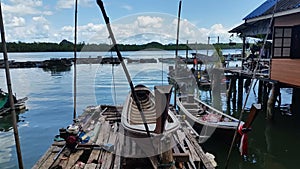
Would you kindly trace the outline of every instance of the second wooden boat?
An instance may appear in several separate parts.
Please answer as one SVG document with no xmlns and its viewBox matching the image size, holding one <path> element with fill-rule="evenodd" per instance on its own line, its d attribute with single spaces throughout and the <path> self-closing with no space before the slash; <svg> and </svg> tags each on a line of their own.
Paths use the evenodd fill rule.
<svg viewBox="0 0 300 169">
<path fill-rule="evenodd" d="M 179 108 L 181 113 L 185 114 L 188 118 L 194 125 L 194 126 L 200 135 L 200 143 L 205 143 L 211 136 L 215 137 L 227 139 L 229 143 L 230 142 L 236 129 L 238 124 L 239 124 L 239 120 L 229 115 L 224 113 L 205 103 L 199 99 L 191 95 L 187 95 L 189 96 L 185 96 L 177 98 L 177 105 Z M 245 122 L 241 121 L 241 126 Z"/>
</svg>

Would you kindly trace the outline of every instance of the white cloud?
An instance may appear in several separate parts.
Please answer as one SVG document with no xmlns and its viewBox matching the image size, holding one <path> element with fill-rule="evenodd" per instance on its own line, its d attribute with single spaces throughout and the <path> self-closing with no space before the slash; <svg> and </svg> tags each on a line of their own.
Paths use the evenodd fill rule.
<svg viewBox="0 0 300 169">
<path fill-rule="evenodd" d="M 32 14 L 30 15 L 37 14 L 52 15 L 52 12 L 47 10 L 43 10 L 41 9 L 42 5 L 43 5 L 41 0 L 25 0 L 27 1 L 21 0 L 10 0 L 9 3 L 2 3 L 3 11 L 5 11 L 7 13 L 12 13 L 15 15 L 23 16 L 25 15 Z"/>
<path fill-rule="evenodd" d="M 77 27 L 78 41 L 79 42 L 86 41 L 84 42 L 91 43 L 104 43 L 108 42 L 109 43 L 107 40 L 108 35 L 106 30 L 106 26 L 102 24 L 98 24 L 88 23 L 89 24 L 79 26 Z M 72 26 L 68 25 L 70 26 L 65 26 L 61 28 L 58 32 L 56 32 L 54 36 L 56 40 L 56 41 L 60 41 L 62 39 L 74 40 L 74 26 Z"/>
<path fill-rule="evenodd" d="M 4 18 L 5 27 L 10 28 L 6 30 L 7 41 L 21 41 L 25 42 L 42 41 L 49 41 L 50 33 L 50 25 L 49 21 L 45 17 L 53 14 L 53 12 L 49 10 L 49 6 L 43 6 L 43 0 L 9 0 L 1 3 L 3 8 Z"/>
<path fill-rule="evenodd" d="M 75 0 L 58 0 L 56 6 L 57 8 L 62 9 L 67 9 L 74 8 L 75 4 Z M 95 4 L 95 1 L 91 0 L 78 0 L 78 5 L 85 6 L 92 6 L 92 4 Z"/>
<path fill-rule="evenodd" d="M 111 26 L 118 43 L 135 44 L 141 44 L 156 41 L 164 44 L 175 43 L 176 41 L 177 27 L 177 17 L 166 14 L 158 13 L 143 13 L 122 18 L 111 23 Z M 42 41 L 59 42 L 63 39 L 73 40 L 74 36 L 74 25 L 66 25 L 56 30 L 51 27 L 51 24 L 44 15 L 33 15 L 29 18 L 14 15 L 10 13 L 6 13 L 5 18 L 5 25 L 10 28 L 7 32 L 7 37 L 8 41 L 23 41 L 27 42 Z M 208 36 L 213 37 L 220 36 L 220 42 L 229 42 L 229 36 L 228 29 L 221 24 L 215 24 L 208 28 L 198 28 L 187 20 L 183 18 L 180 23 L 179 43 L 186 43 L 187 39 L 191 43 L 207 43 Z M 87 43 L 110 43 L 110 39 L 108 39 L 108 34 L 106 26 L 107 25 L 101 24 L 89 23 L 78 26 L 78 42 L 84 41 Z M 211 38 L 211 43 L 216 43 L 216 38 Z M 73 0 L 64 2 L 73 2 Z M 35 4 L 35 5 L 39 5 L 39 3 Z M 30 3 L 34 4 L 33 1 Z"/>
<path fill-rule="evenodd" d="M 7 18 L 10 18 L 5 20 L 5 26 L 7 27 L 11 27 L 9 28 L 14 27 L 20 27 L 25 26 L 26 22 L 24 18 L 23 17 L 19 17 L 10 15 L 7 15 Z"/>
<path fill-rule="evenodd" d="M 58 8 L 66 9 L 67 8 L 74 8 L 74 4 L 75 0 L 58 0 L 56 6 Z"/>
<path fill-rule="evenodd" d="M 140 28 L 160 28 L 162 25 L 163 19 L 160 17 L 143 16 L 138 16 L 136 22 L 136 23 L 139 27 Z"/>
<path fill-rule="evenodd" d="M 133 9 L 132 6 L 128 5 L 123 5 L 121 8 L 125 9 L 129 11 L 131 11 Z"/>
<path fill-rule="evenodd" d="M 39 17 L 33 17 L 32 20 L 36 22 L 39 22 L 43 24 L 48 22 L 45 17 L 41 16 L 37 16 Z"/>
<path fill-rule="evenodd" d="M 41 41 L 46 42 L 51 41 L 52 35 L 50 34 L 52 34 L 49 21 L 44 17 L 42 16 L 33 16 L 25 25 L 25 19 L 23 24 L 19 26 L 12 25 L 9 30 L 8 28 L 6 31 L 7 39 L 9 41 L 19 41 L 26 42 Z M 15 18 L 16 22 L 19 21 L 19 23 L 23 23 L 23 19 L 19 18 Z M 11 24 L 6 24 L 7 27 Z"/>
</svg>

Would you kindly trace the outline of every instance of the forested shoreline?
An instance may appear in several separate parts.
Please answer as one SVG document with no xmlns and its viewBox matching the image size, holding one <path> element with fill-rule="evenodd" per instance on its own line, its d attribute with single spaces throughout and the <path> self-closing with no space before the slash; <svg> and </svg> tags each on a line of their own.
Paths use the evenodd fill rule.
<svg viewBox="0 0 300 169">
<path fill-rule="evenodd" d="M 8 52 L 70 52 L 74 51 L 74 45 L 71 41 L 64 40 L 59 43 L 43 42 L 35 42 L 31 43 L 19 42 L 7 42 L 6 44 Z M 153 42 L 139 45 L 135 44 L 118 44 L 119 49 L 122 51 L 128 51 L 151 50 L 176 50 L 176 44 L 161 44 L 157 42 Z M 90 44 L 80 43 L 76 45 L 77 51 L 108 51 L 113 50 L 112 45 L 106 44 Z M 203 44 L 197 44 L 188 44 L 190 45 L 183 44 L 179 44 L 178 50 L 193 50 L 197 49 L 197 50 L 213 48 L 211 45 Z M 214 47 L 218 47 L 222 49 L 241 49 L 243 44 L 234 44 L 234 45 L 226 43 L 220 43 L 218 44 L 214 44 Z M 3 51 L 1 44 L 0 50 Z"/>
</svg>

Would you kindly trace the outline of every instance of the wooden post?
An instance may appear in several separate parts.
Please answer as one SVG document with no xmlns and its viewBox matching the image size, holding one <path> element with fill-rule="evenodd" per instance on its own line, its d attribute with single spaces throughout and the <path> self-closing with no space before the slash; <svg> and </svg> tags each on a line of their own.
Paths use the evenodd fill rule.
<svg viewBox="0 0 300 169">
<path fill-rule="evenodd" d="M 227 113 L 229 113 L 231 109 L 231 97 L 232 99 L 232 108 L 235 112 L 236 108 L 236 79 L 233 75 L 233 78 L 232 76 L 230 82 L 227 92 Z"/>
<path fill-rule="evenodd" d="M 161 160 L 161 164 L 164 165 L 160 167 L 162 168 L 171 169 L 175 169 L 175 165 L 173 164 L 174 160 L 173 155 L 172 148 L 168 150 L 167 151 L 162 153 L 161 158 L 162 156 Z M 170 147 L 171 142 L 169 137 L 168 136 L 164 136 L 167 137 L 162 141 L 163 143 L 162 145 L 169 147 Z"/>
<path fill-rule="evenodd" d="M 260 80 L 259 82 L 258 91 L 258 103 L 262 104 L 262 99 L 263 101 L 262 97 L 263 99 L 263 81 Z"/>
<path fill-rule="evenodd" d="M 188 45 L 188 41 L 187 39 L 186 46 L 186 59 L 188 59 L 188 52 L 189 48 Z"/>
<path fill-rule="evenodd" d="M 236 87 L 236 79 L 234 76 L 233 81 L 234 79 L 232 86 L 232 107 L 233 111 L 236 111 L 236 96 L 237 92 Z"/>
<path fill-rule="evenodd" d="M 243 84 L 244 84 L 243 79 L 240 74 L 238 82 L 238 100 L 237 102 L 238 112 L 241 112 L 242 108 L 243 100 Z"/>
<path fill-rule="evenodd" d="M 234 78 L 233 76 L 230 80 L 230 81 L 227 91 L 227 112 L 229 115 L 231 108 L 231 103 L 232 91 Z"/>
<path fill-rule="evenodd" d="M 158 135 L 159 134 L 163 133 L 164 129 L 164 126 L 168 116 L 169 105 L 171 96 L 172 89 L 172 85 L 167 85 L 169 86 L 155 86 L 154 88 L 155 92 L 156 118 L 156 126 L 155 131 Z"/>
<path fill-rule="evenodd" d="M 262 99 L 263 105 L 262 103 L 263 107 L 263 111 L 266 111 L 267 109 L 267 104 L 269 96 L 270 91 L 269 88 L 269 83 L 267 82 L 263 82 L 263 101 Z"/>
<path fill-rule="evenodd" d="M 267 105 L 267 113 L 266 118 L 269 119 L 273 119 L 274 115 L 274 111 L 276 99 L 279 93 L 279 88 L 277 83 L 273 83 L 272 88 L 272 92 L 269 98 Z"/>
<path fill-rule="evenodd" d="M 246 56 L 245 57 L 246 46 L 246 42 L 245 44 L 246 40 L 246 37 L 243 37 L 243 41 L 242 50 L 242 56 L 241 54 L 242 58 L 242 71 L 243 69 L 244 59 Z"/>
<path fill-rule="evenodd" d="M 299 98 L 300 94 L 300 88 L 295 88 L 297 87 L 293 88 L 292 101 L 292 106 L 291 104 L 292 112 L 293 114 L 294 112 L 293 117 L 294 115 L 296 116 L 300 116 L 294 113 L 298 112 L 295 110 L 299 110 L 300 106 L 300 96 Z"/>
<path fill-rule="evenodd" d="M 170 97 L 171 99 L 172 85 L 167 85 L 169 86 L 156 86 L 154 87 L 155 91 L 155 97 L 156 111 L 156 115 L 157 119 L 156 120 L 156 124 L 155 133 L 160 134 L 162 134 L 164 130 L 165 123 L 167 119 L 168 116 Z M 170 146 L 170 138 L 167 137 L 169 136 L 164 136 L 164 140 L 162 141 L 162 145 L 165 146 L 170 147 L 170 149 L 165 152 L 162 152 L 162 155 L 161 164 L 170 164 L 170 166 L 162 167 L 163 168 L 168 168 L 175 169 L 175 166 L 172 164 L 174 160 L 173 159 L 173 155 L 172 150 Z"/>
<path fill-rule="evenodd" d="M 220 86 L 221 82 L 221 70 L 217 69 L 213 69 L 215 70 L 212 70 L 212 77 L 214 77 L 210 80 L 212 80 L 212 107 L 216 108 L 218 110 L 222 110 L 221 101 L 221 84 Z"/>
</svg>

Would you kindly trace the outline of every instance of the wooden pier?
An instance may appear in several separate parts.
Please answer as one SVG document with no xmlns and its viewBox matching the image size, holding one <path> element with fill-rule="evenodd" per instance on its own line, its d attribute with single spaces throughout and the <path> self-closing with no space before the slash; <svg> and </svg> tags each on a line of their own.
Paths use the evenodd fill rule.
<svg viewBox="0 0 300 169">
<path fill-rule="evenodd" d="M 173 161 L 172 163 L 161 164 L 156 157 L 137 157 L 136 154 L 141 153 L 142 149 L 139 149 L 137 144 L 127 137 L 120 123 L 122 106 L 116 106 L 102 105 L 100 106 L 96 106 L 88 107 L 82 115 L 78 119 L 76 123 L 81 125 L 82 127 L 81 131 L 85 131 L 86 135 L 90 137 L 89 141 L 86 143 L 77 142 L 73 149 L 68 146 L 65 141 L 54 141 L 53 143 L 47 151 L 33 167 L 33 169 L 48 168 L 78 168 L 93 169 L 91 168 L 108 169 L 112 168 L 115 169 L 122 168 L 126 169 L 139 168 L 175 168 L 189 169 L 204 168 L 211 169 L 215 168 L 216 164 L 209 153 L 205 154 L 196 139 L 197 135 L 193 133 L 193 129 L 187 126 L 183 120 L 181 130 L 178 131 L 176 139 L 183 138 L 182 141 L 178 142 L 172 149 L 171 154 Z"/>
</svg>

